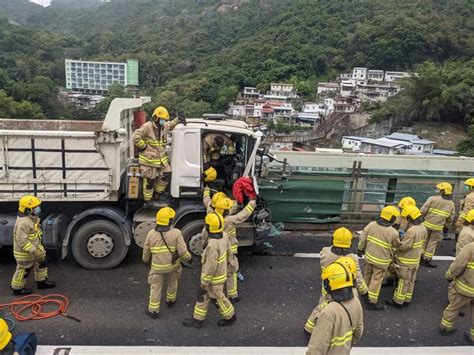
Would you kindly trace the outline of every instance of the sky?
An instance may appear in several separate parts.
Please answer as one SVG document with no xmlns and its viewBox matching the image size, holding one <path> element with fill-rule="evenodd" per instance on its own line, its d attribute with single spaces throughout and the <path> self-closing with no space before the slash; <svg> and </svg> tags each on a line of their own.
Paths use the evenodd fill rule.
<svg viewBox="0 0 474 355">
<path fill-rule="evenodd" d="M 46 6 L 50 5 L 51 0 L 31 0 L 29 1 L 43 6 Z"/>
</svg>

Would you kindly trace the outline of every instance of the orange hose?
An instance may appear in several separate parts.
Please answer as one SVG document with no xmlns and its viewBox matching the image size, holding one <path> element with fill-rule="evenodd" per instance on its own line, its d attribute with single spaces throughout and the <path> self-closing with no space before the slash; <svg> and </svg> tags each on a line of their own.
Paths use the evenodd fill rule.
<svg viewBox="0 0 474 355">
<path fill-rule="evenodd" d="M 36 294 L 32 294 L 20 298 L 13 302 L 4 304 L 0 304 L 0 310 L 5 307 L 9 307 L 11 313 L 17 321 L 38 320 L 50 318 L 60 314 L 66 316 L 66 312 L 70 302 L 66 296 L 59 294 L 52 294 L 43 296 Z M 50 311 L 43 311 L 44 307 L 54 305 L 58 307 Z"/>
</svg>

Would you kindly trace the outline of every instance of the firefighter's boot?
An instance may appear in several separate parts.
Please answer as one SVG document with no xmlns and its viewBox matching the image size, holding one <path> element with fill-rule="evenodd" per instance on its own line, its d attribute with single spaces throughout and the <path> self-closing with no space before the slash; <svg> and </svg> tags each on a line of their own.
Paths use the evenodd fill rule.
<svg viewBox="0 0 474 355">
<path fill-rule="evenodd" d="M 32 290 L 28 288 L 24 288 L 20 289 L 12 289 L 13 293 L 13 295 L 18 296 L 23 296 L 28 295 L 32 293 Z"/>
<path fill-rule="evenodd" d="M 54 288 L 56 287 L 56 283 L 53 281 L 49 281 L 47 278 L 46 280 L 40 281 L 37 282 L 37 288 L 40 289 L 49 289 Z"/>
<path fill-rule="evenodd" d="M 228 326 L 232 324 L 236 321 L 236 316 L 235 314 L 229 319 L 220 319 L 217 324 L 219 325 L 217 326 Z"/>
<path fill-rule="evenodd" d="M 194 318 L 190 318 L 192 319 L 185 319 L 182 324 L 187 327 L 193 327 L 197 329 L 199 329 L 202 327 L 203 321 L 198 320 Z"/>
<path fill-rule="evenodd" d="M 404 304 L 399 304 L 395 302 L 392 300 L 386 300 L 385 303 L 387 305 L 400 309 L 404 307 Z"/>
<path fill-rule="evenodd" d="M 385 307 L 381 305 L 375 304 L 371 302 L 368 302 L 366 305 L 366 310 L 369 310 L 380 311 L 385 309 Z"/>
<path fill-rule="evenodd" d="M 153 319 L 157 319 L 159 315 L 159 313 L 155 312 L 150 312 L 148 308 L 145 308 L 145 314 L 149 317 Z"/>
</svg>

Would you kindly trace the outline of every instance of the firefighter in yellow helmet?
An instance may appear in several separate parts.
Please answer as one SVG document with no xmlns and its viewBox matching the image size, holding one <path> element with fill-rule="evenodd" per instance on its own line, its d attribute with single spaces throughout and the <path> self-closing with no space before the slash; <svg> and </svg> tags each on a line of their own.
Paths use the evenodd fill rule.
<svg viewBox="0 0 474 355">
<path fill-rule="evenodd" d="M 350 252 L 353 237 L 352 233 L 348 228 L 343 227 L 335 230 L 333 234 L 332 245 L 331 247 L 324 247 L 320 253 L 321 257 L 320 262 L 322 272 L 331 264 L 342 257 L 352 260 L 354 264 L 354 271 L 356 283 L 355 286 L 360 296 L 366 296 L 368 291 L 367 285 L 365 283 L 360 269 L 357 255 Z M 305 334 L 309 335 L 312 333 L 321 310 L 328 303 L 325 290 L 323 287 L 322 289 L 321 295 L 318 303 L 307 320 L 304 327 Z"/>
<path fill-rule="evenodd" d="M 17 354 L 15 351 L 15 344 L 12 338 L 12 335 L 9 330 L 8 326 L 6 322 L 3 318 L 0 318 L 0 354 L 4 354 L 6 355 L 13 354 Z"/>
<path fill-rule="evenodd" d="M 399 210 L 393 206 L 385 206 L 382 210 L 378 219 L 369 223 L 363 230 L 358 245 L 358 254 L 360 257 L 365 254 L 365 261 L 364 279 L 368 287 L 368 297 L 369 301 L 366 306 L 366 310 L 382 310 L 385 308 L 377 304 L 379 297 L 381 285 L 389 266 L 394 261 L 394 251 L 399 247 L 399 236 L 397 231 L 393 226 L 400 214 Z"/>
<path fill-rule="evenodd" d="M 180 230 L 172 227 L 174 218 L 176 214 L 172 208 L 168 207 L 164 207 L 159 210 L 156 215 L 156 227 L 148 233 L 145 241 L 142 260 L 146 263 L 151 262 L 151 269 L 149 273 L 148 280 L 150 287 L 149 303 L 145 313 L 152 318 L 157 318 L 160 310 L 161 295 L 165 277 L 167 275 L 167 283 L 166 302 L 168 307 L 172 307 L 176 302 L 178 285 L 182 270 L 180 260 L 191 262 L 192 256 L 188 251 L 182 234 Z"/>
<path fill-rule="evenodd" d="M 428 234 L 427 228 L 423 225 L 423 219 L 420 210 L 415 206 L 409 206 L 404 208 L 401 214 L 408 222 L 409 226 L 407 231 L 401 238 L 400 244 L 395 254 L 395 261 L 397 265 L 398 282 L 391 301 L 386 301 L 387 304 L 397 308 L 408 307 L 412 299 L 415 284 L 416 276 L 419 265 L 423 243 Z"/>
<path fill-rule="evenodd" d="M 133 133 L 133 141 L 140 151 L 139 156 L 140 171 L 143 179 L 143 195 L 146 206 L 150 206 L 154 193 L 159 195 L 164 193 L 170 181 L 171 175 L 171 168 L 167 153 L 167 135 L 177 124 L 186 122 L 184 115 L 178 115 L 178 117 L 171 121 L 167 110 L 164 106 L 159 106 L 153 111 L 152 120 L 144 124 Z"/>
<path fill-rule="evenodd" d="M 235 143 L 229 137 L 224 134 L 218 133 L 209 133 L 204 136 L 203 141 L 203 163 L 213 165 L 219 160 L 221 153 L 223 153 L 226 155 L 235 155 Z"/>
<path fill-rule="evenodd" d="M 456 245 L 456 257 L 460 253 L 464 246 L 474 241 L 474 209 L 469 210 L 464 218 L 463 227 L 460 232 Z"/>
<path fill-rule="evenodd" d="M 224 293 L 224 287 L 227 277 L 227 261 L 232 255 L 232 253 L 229 240 L 224 231 L 224 218 L 216 212 L 212 212 L 206 216 L 205 221 L 209 239 L 206 247 L 202 255 L 202 259 L 201 282 L 197 300 L 194 310 L 193 318 L 184 320 L 183 325 L 187 327 L 201 328 L 203 322 L 206 317 L 210 302 L 212 302 L 216 304 L 222 317 L 218 322 L 218 326 L 226 326 L 230 325 L 236 321 L 235 311 L 233 305 L 227 298 Z"/>
<path fill-rule="evenodd" d="M 460 205 L 459 215 L 455 225 L 456 226 L 455 237 L 457 243 L 459 233 L 463 230 L 464 221 L 465 217 L 466 219 L 467 214 L 470 210 L 474 209 L 474 178 L 470 178 L 464 181 L 464 186 L 466 194 L 463 200 L 461 200 Z"/>
<path fill-rule="evenodd" d="M 336 261 L 325 268 L 322 274 L 322 281 L 324 290 L 329 296 L 328 304 L 322 309 L 308 344 L 307 355 L 350 354 L 351 349 L 361 338 L 363 331 L 363 312 L 361 304 L 357 296 L 355 296 L 353 291 L 354 283 L 353 275 L 344 262 Z"/>
<path fill-rule="evenodd" d="M 448 290 L 448 298 L 449 304 L 444 311 L 442 317 L 440 325 L 440 331 L 442 335 L 451 335 L 455 330 L 455 321 L 461 309 L 466 305 L 470 307 L 471 315 L 474 314 L 474 243 L 469 243 L 462 249 L 450 266 L 445 275 L 445 277 L 450 284 Z M 471 321 L 470 330 L 464 333 L 466 340 L 472 345 L 474 345 L 474 317 L 471 316 Z"/>
<path fill-rule="evenodd" d="M 227 292 L 227 296 L 233 304 L 241 300 L 238 292 L 237 273 L 239 269 L 239 264 L 237 256 L 238 252 L 237 225 L 238 225 L 246 221 L 254 212 L 256 205 L 256 200 L 250 200 L 246 206 L 238 213 L 231 215 L 230 212 L 235 203 L 231 199 L 226 197 L 218 200 L 215 207 L 215 211 L 224 217 L 224 223 L 225 227 L 224 230 L 228 237 L 231 245 L 232 254 L 228 261 L 228 269 L 226 286 Z"/>
<path fill-rule="evenodd" d="M 399 232 L 400 236 L 404 236 L 403 235 L 406 231 L 408 227 L 408 222 L 406 218 L 401 215 L 397 219 L 397 223 L 393 226 L 400 231 Z M 414 198 L 407 196 L 408 197 L 404 197 L 399 201 L 398 206 L 401 213 L 403 214 L 403 210 L 407 207 L 412 206 L 416 206 L 416 202 Z"/>
<path fill-rule="evenodd" d="M 25 195 L 19 201 L 18 215 L 14 226 L 13 233 L 14 242 L 13 247 L 14 256 L 16 260 L 17 264 L 16 270 L 11 282 L 11 286 L 14 295 L 25 295 L 29 294 L 33 291 L 25 287 L 26 278 L 29 274 L 32 268 L 34 269 L 34 277 L 37 283 L 37 289 L 55 288 L 55 282 L 48 280 L 48 273 L 46 251 L 42 243 L 42 231 L 39 216 L 41 212 L 41 200 L 35 196 L 29 195 Z"/>
<path fill-rule="evenodd" d="M 423 246 L 421 265 L 433 268 L 437 267 L 437 265 L 432 263 L 432 259 L 435 253 L 437 245 L 443 238 L 443 233 L 447 232 L 449 227 L 453 221 L 455 213 L 455 206 L 452 200 L 452 185 L 447 182 L 443 182 L 436 185 L 438 192 L 436 196 L 430 196 L 420 210 L 424 220 L 424 224 L 428 231 L 428 235 Z"/>
</svg>

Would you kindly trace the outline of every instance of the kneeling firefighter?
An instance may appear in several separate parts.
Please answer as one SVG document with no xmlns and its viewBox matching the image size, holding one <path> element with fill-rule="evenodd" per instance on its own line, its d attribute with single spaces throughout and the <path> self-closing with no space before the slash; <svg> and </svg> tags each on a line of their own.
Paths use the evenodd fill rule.
<svg viewBox="0 0 474 355">
<path fill-rule="evenodd" d="M 48 280 L 48 272 L 46 251 L 42 243 L 42 232 L 39 215 L 41 212 L 41 200 L 35 196 L 29 195 L 25 195 L 19 201 L 18 215 L 13 230 L 13 237 L 14 241 L 13 250 L 17 265 L 14 275 L 11 282 L 11 286 L 14 295 L 25 295 L 29 294 L 33 291 L 25 286 L 25 280 L 33 267 L 34 271 L 34 277 L 37 283 L 37 289 L 46 289 L 55 287 L 55 282 Z"/>
</svg>

